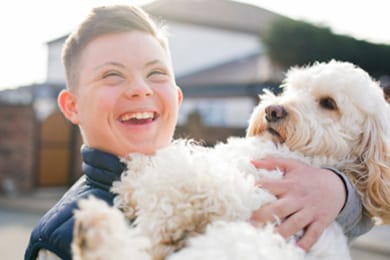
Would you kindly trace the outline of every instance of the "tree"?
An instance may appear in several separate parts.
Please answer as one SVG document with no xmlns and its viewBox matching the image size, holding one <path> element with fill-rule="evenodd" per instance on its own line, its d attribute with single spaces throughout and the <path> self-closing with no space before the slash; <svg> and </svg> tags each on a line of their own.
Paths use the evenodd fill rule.
<svg viewBox="0 0 390 260">
<path fill-rule="evenodd" d="M 334 34 L 329 28 L 317 26 L 300 21 L 296 21 L 288 19 L 280 19 L 274 23 L 266 33 L 261 37 L 267 48 L 269 56 L 273 61 L 282 66 L 287 67 L 295 65 L 304 65 L 312 63 L 316 61 L 328 61 L 333 59 L 352 62 L 369 72 L 372 76 L 390 75 L 390 45 L 380 44 L 376 44 L 361 40 L 348 36 Z"/>
</svg>

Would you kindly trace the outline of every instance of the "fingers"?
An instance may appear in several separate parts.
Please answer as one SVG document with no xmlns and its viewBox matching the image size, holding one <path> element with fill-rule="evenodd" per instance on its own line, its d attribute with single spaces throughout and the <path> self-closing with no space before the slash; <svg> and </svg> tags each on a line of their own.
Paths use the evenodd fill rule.
<svg viewBox="0 0 390 260">
<path fill-rule="evenodd" d="M 252 161 L 252 163 L 256 168 L 260 168 L 264 169 L 271 170 L 278 168 L 284 172 L 288 169 L 295 166 L 297 162 L 297 161 L 292 159 L 286 158 L 266 157 L 266 158 L 255 160 Z"/>
<path fill-rule="evenodd" d="M 261 169 L 260 168 L 268 170 L 273 170 L 277 168 L 281 169 L 284 173 L 284 168 L 282 162 L 284 161 L 277 158 L 272 157 L 268 157 L 266 158 L 257 160 L 253 160 L 252 163 L 257 169 Z"/>
<path fill-rule="evenodd" d="M 288 210 L 283 210 L 283 206 L 282 208 L 273 209 L 273 204 L 268 204 L 260 210 L 254 212 L 251 218 L 251 222 L 256 226 L 260 226 L 265 223 L 272 223 L 279 222 L 278 219 L 283 221 L 281 224 L 275 227 L 275 231 L 285 238 L 288 238 L 299 232 L 301 230 L 305 230 L 303 235 L 296 244 L 307 252 L 319 238 L 326 226 L 319 221 L 311 222 L 313 216 L 310 215 L 302 211 L 298 211 L 297 213 L 293 214 L 288 217 L 286 215 L 292 208 Z M 280 215 L 275 214 L 276 212 Z M 278 217 L 283 216 L 285 217 Z"/>
<path fill-rule="evenodd" d="M 309 225 L 312 220 L 312 216 L 303 211 L 300 211 L 295 214 L 294 214 L 289 217 L 282 223 L 274 229 L 279 233 L 279 234 L 285 238 L 288 238 L 295 234 L 299 231 L 302 230 Z"/>
<path fill-rule="evenodd" d="M 314 222 L 313 224 L 309 225 L 304 233 L 303 237 L 297 242 L 297 245 L 303 249 L 303 250 L 308 251 L 315 243 L 318 240 L 325 228 L 325 224 L 324 226 L 321 222 Z"/>
<path fill-rule="evenodd" d="M 287 201 L 285 200 L 281 199 L 271 203 L 265 205 L 260 209 L 253 212 L 251 217 L 251 221 L 257 224 L 257 225 L 267 223 L 273 223 L 278 222 L 284 219 L 288 216 L 299 210 L 299 209 L 296 204 L 287 203 Z M 297 231 L 296 229 L 295 232 Z"/>
<path fill-rule="evenodd" d="M 279 197 L 287 192 L 290 186 L 289 185 L 288 181 L 281 179 L 275 179 L 267 178 L 263 178 L 256 182 L 256 185 L 259 187 L 268 191 L 277 197 Z"/>
</svg>

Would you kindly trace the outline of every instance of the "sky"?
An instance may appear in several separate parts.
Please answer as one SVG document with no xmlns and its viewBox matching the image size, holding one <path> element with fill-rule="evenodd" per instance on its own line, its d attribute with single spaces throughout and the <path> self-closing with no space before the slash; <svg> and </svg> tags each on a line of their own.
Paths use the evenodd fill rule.
<svg viewBox="0 0 390 260">
<path fill-rule="evenodd" d="M 105 4 L 128 3 L 141 4 L 151 0 L 24 0 L 4 0 L 0 5 L 0 89 L 10 88 L 44 82 L 46 77 L 47 55 L 46 42 L 65 35 L 74 29 L 92 7 Z M 236 0 L 256 5 L 286 16 L 329 27 L 336 33 L 348 35 L 361 39 L 376 43 L 390 44 L 390 34 L 387 1 L 383 0 L 298 0 Z"/>
</svg>

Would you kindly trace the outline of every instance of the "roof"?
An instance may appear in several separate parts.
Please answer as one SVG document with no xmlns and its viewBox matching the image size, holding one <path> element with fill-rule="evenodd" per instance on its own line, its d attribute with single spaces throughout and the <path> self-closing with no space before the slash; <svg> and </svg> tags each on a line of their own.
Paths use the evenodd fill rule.
<svg viewBox="0 0 390 260">
<path fill-rule="evenodd" d="M 51 44 L 56 43 L 60 42 L 58 43 L 63 43 L 69 35 L 70 34 L 66 34 L 66 35 L 61 36 L 46 42 L 46 44 Z"/>
<path fill-rule="evenodd" d="M 40 98 L 50 98 L 56 100 L 58 93 L 66 86 L 62 84 L 56 84 L 42 83 L 40 84 L 34 84 L 22 86 L 14 89 L 6 89 L 0 91 L 0 104 L 5 104 L 18 105 L 22 104 L 26 105 L 27 104 L 31 104 L 35 99 Z"/>
<path fill-rule="evenodd" d="M 259 68 L 258 64 L 261 57 L 261 53 L 256 53 L 248 56 L 233 60 L 223 64 L 219 64 L 212 67 L 208 67 L 190 74 L 179 77 L 177 77 L 177 83 L 180 85 L 197 85 L 214 84 L 239 83 L 244 84 L 259 81 L 259 73 L 258 72 Z"/>
<path fill-rule="evenodd" d="M 280 15 L 255 5 L 248 4 L 229 0 L 158 0 L 146 5 L 142 7 L 153 16 L 160 19 L 167 20 L 217 27 L 224 29 L 256 34 L 262 33 L 274 20 L 284 17 Z"/>
<path fill-rule="evenodd" d="M 252 82 L 254 83 L 240 84 L 239 83 L 233 84 L 211 84 L 205 85 L 187 86 L 180 86 L 183 93 L 185 99 L 190 98 L 205 98 L 203 97 L 212 98 L 219 98 L 246 97 L 257 98 L 258 95 L 263 93 L 263 89 L 269 89 L 275 93 L 279 93 L 280 91 L 279 85 L 274 83 L 268 83 Z"/>
</svg>

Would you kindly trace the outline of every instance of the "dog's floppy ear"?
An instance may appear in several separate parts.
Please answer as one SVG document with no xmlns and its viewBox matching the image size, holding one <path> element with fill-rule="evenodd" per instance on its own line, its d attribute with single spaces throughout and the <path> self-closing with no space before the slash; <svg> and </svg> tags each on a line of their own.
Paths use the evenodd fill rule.
<svg viewBox="0 0 390 260">
<path fill-rule="evenodd" d="M 360 167 L 355 168 L 345 169 L 347 172 L 351 170 L 355 172 L 350 172 L 350 176 L 353 178 L 358 190 L 363 194 L 363 204 L 365 208 L 371 216 L 381 217 L 382 224 L 390 224 L 390 131 L 390 121 L 388 116 L 380 116 L 385 114 L 379 112 L 377 115 L 369 117 L 362 137 L 360 146 L 357 152 L 360 156 Z M 385 110 L 389 113 L 390 111 Z"/>
</svg>

